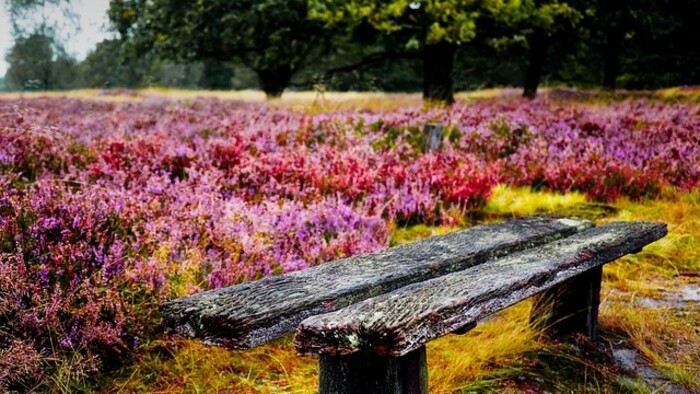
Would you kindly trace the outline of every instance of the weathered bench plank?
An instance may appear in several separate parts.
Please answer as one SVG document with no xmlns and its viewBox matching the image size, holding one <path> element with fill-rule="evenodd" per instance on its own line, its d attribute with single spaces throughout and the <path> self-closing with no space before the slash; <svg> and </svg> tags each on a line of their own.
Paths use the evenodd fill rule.
<svg viewBox="0 0 700 394">
<path fill-rule="evenodd" d="M 294 343 L 299 353 L 306 354 L 345 355 L 360 351 L 400 358 L 431 340 L 469 325 L 488 315 L 629 253 L 636 251 L 667 234 L 666 225 L 662 223 L 617 222 L 590 229 L 563 239 L 488 262 L 475 267 L 404 287 L 395 291 L 360 302 L 334 312 L 308 318 L 300 324 Z"/>
<path fill-rule="evenodd" d="M 293 273 L 264 279 L 235 286 L 204 292 L 167 303 L 163 311 L 163 326 L 184 336 L 201 339 L 204 343 L 234 348 L 248 348 L 256 346 L 294 331 L 298 323 L 307 317 L 336 310 L 368 298 L 400 288 L 404 286 L 475 266 L 494 258 L 547 243 L 592 227 L 592 223 L 578 220 L 535 217 L 526 217 L 496 224 L 482 225 L 365 255 L 355 256 Z"/>
</svg>

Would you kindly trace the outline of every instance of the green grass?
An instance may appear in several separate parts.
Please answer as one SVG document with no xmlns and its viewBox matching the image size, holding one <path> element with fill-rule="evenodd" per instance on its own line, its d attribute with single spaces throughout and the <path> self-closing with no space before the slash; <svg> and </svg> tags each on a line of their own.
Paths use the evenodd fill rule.
<svg viewBox="0 0 700 394">
<path fill-rule="evenodd" d="M 621 394 L 652 394 L 652 390 L 639 378 L 633 378 L 624 376 L 620 376 L 616 381 L 616 385 L 617 385 Z"/>
</svg>

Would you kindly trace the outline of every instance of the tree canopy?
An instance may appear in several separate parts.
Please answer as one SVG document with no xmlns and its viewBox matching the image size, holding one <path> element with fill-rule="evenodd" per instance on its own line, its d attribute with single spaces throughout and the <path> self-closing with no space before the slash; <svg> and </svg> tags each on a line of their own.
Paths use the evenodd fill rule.
<svg viewBox="0 0 700 394">
<path fill-rule="evenodd" d="M 25 81 L 44 81 L 33 87 L 55 89 L 83 86 L 98 87 L 132 87 L 163 85 L 190 88 L 222 89 L 260 87 L 270 98 L 278 97 L 286 88 L 360 90 L 422 91 L 426 100 L 452 103 L 454 90 L 496 86 L 522 86 L 525 97 L 535 97 L 540 83 L 608 88 L 645 88 L 700 83 L 700 70 L 697 66 L 700 32 L 691 16 L 700 13 L 700 2 L 693 0 L 256 0 L 225 1 L 145 0 L 111 0 L 108 15 L 116 38 L 103 41 L 79 65 L 66 54 L 62 45 L 68 38 L 49 16 L 56 11 L 72 17 L 71 0 L 4 0 L 12 18 L 12 31 L 16 47 L 4 55 L 13 64 L 5 79 L 9 89 L 26 89 Z M 59 83 L 36 75 L 66 76 Z M 26 50 L 30 42 L 36 50 Z"/>
<path fill-rule="evenodd" d="M 226 62 L 240 61 L 256 73 L 262 90 L 270 97 L 279 96 L 295 74 L 306 65 L 311 53 L 319 48 L 323 40 L 319 27 L 307 20 L 307 5 L 305 0 L 241 0 L 233 2 L 221 0 L 194 3 L 180 0 L 155 0 L 147 2 L 136 0 L 112 0 L 110 16 L 121 33 L 122 37 L 133 41 L 140 53 L 152 48 L 163 57 L 187 61 L 198 60 Z"/>
<path fill-rule="evenodd" d="M 479 2 L 471 0 L 436 0 L 422 1 L 396 0 L 391 1 L 369 0 L 310 0 L 309 18 L 323 22 L 327 28 L 343 30 L 358 37 L 381 43 L 390 57 L 406 57 L 412 55 L 423 62 L 423 94 L 426 99 L 451 103 L 453 99 L 452 79 L 454 56 L 458 46 L 472 40 L 476 33 L 476 21 L 482 11 L 499 5 L 497 0 Z"/>
<path fill-rule="evenodd" d="M 76 79 L 75 60 L 64 52 L 63 47 L 53 41 L 53 37 L 35 33 L 25 37 L 17 37 L 15 44 L 5 57 L 10 67 L 5 76 L 9 88 L 14 90 L 37 89 L 45 90 L 52 89 L 66 89 L 74 87 L 73 83 Z"/>
</svg>

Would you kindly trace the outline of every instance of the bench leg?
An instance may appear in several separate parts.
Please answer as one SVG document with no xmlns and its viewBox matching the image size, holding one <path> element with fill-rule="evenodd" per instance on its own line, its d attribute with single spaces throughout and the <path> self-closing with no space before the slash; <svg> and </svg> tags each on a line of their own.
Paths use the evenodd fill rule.
<svg viewBox="0 0 700 394">
<path fill-rule="evenodd" d="M 531 316 L 531 322 L 536 328 L 557 336 L 564 336 L 575 333 L 583 333 L 595 341 L 597 334 L 597 322 L 600 299 L 600 292 L 602 277 L 602 266 L 598 266 L 579 275 L 555 286 L 534 297 L 534 301 Z"/>
<path fill-rule="evenodd" d="M 426 348 L 423 346 L 401 357 L 381 357 L 374 354 L 356 353 L 346 356 L 337 356 L 321 355 L 319 360 L 320 374 L 319 394 L 428 394 Z"/>
</svg>

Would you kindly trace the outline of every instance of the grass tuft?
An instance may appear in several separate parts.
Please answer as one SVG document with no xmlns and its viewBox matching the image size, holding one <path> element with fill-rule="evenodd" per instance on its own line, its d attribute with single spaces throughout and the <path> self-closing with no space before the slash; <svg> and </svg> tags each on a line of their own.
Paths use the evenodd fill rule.
<svg viewBox="0 0 700 394">
<path fill-rule="evenodd" d="M 491 197 L 488 202 L 485 208 L 485 212 L 492 215 L 517 217 L 518 216 L 530 215 L 547 212 L 558 212 L 564 209 L 570 209 L 587 203 L 586 198 L 583 194 L 576 192 L 564 194 L 539 191 L 534 191 L 528 188 L 513 188 L 507 185 L 499 184 L 492 191 Z"/>
</svg>

